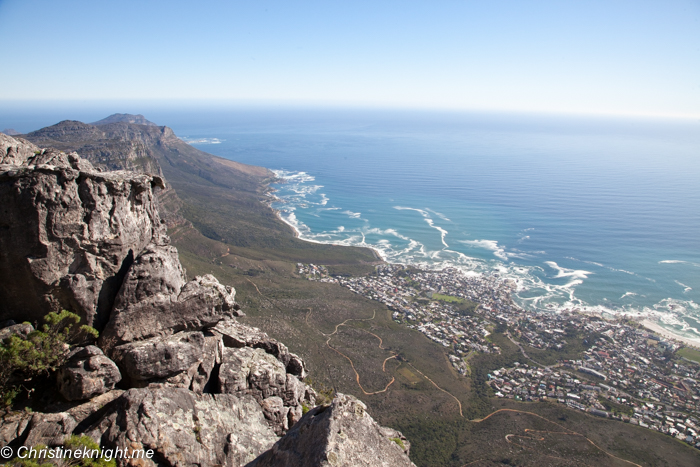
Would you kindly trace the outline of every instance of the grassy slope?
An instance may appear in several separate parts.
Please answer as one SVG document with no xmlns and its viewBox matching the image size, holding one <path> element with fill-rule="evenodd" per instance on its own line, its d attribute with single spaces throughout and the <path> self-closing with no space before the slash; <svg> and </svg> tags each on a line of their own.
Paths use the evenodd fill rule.
<svg viewBox="0 0 700 467">
<path fill-rule="evenodd" d="M 544 441 L 520 438 L 518 444 L 507 443 L 505 434 L 532 435 L 525 429 L 551 429 L 553 425 L 531 415 L 501 412 L 480 423 L 469 422 L 470 418 L 482 418 L 499 408 L 514 408 L 535 412 L 583 434 L 610 452 L 645 465 L 700 465 L 700 454 L 664 435 L 631 426 L 596 418 L 559 406 L 540 403 L 519 403 L 494 399 L 484 384 L 488 372 L 522 358 L 517 347 L 497 332 L 490 337 L 504 350 L 501 356 L 477 355 L 470 359 L 471 377 L 459 377 L 446 359 L 444 349 L 421 334 L 394 323 L 387 308 L 338 286 L 303 280 L 294 273 L 296 262 L 326 264 L 334 274 L 365 274 L 376 260 L 371 250 L 313 244 L 294 239 L 293 232 L 263 203 L 269 171 L 220 159 L 202 152 L 176 139 L 157 134 L 158 127 L 126 126 L 119 124 L 100 127 L 102 134 L 86 127 L 78 130 L 92 134 L 79 139 L 67 137 L 53 145 L 65 150 L 76 149 L 84 156 L 105 157 L 105 147 L 114 148 L 113 159 L 126 147 L 124 142 L 95 143 L 95 138 L 142 137 L 148 160 L 142 166 L 153 167 L 154 158 L 178 196 L 171 195 L 163 202 L 169 210 L 177 209 L 188 221 L 171 227 L 170 235 L 190 276 L 209 273 L 237 289 L 237 298 L 247 315 L 242 321 L 259 327 L 286 344 L 306 360 L 313 383 L 362 398 L 377 422 L 402 430 L 412 443 L 411 458 L 420 466 L 449 465 L 459 466 L 476 461 L 475 465 L 627 465 L 595 449 L 579 436 L 548 433 Z M 363 394 L 347 357 L 351 359 L 360 376 L 360 383 L 367 392 L 381 391 L 395 377 L 387 392 L 371 395 Z M 462 402 L 464 417 L 460 417 L 457 401 L 428 381 L 426 377 Z M 329 335 L 344 321 L 329 342 L 336 350 L 325 345 Z M 51 137 L 61 137 L 63 128 L 50 132 Z M 51 142 L 44 136 L 44 146 Z"/>
</svg>

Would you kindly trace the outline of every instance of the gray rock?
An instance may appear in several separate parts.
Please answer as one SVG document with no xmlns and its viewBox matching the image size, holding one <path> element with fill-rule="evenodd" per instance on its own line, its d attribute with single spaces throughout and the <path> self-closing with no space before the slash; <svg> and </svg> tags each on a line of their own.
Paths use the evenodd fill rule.
<svg viewBox="0 0 700 467">
<path fill-rule="evenodd" d="M 354 397 L 338 394 L 330 406 L 319 406 L 310 411 L 283 437 L 268 451 L 247 466 L 250 467 L 298 467 L 319 466 L 376 467 L 383 466 L 390 467 L 415 466 L 408 457 L 409 444 L 399 432 L 382 428 L 367 414 L 365 405 Z"/>
<path fill-rule="evenodd" d="M 152 461 L 145 459 L 138 465 L 149 466 L 161 465 L 178 466 L 213 466 L 217 465 L 235 467 L 247 464 L 267 449 L 278 439 L 266 423 L 260 406 L 249 396 L 240 398 L 229 394 L 212 395 L 208 394 L 197 395 L 185 389 L 144 389 L 130 389 L 107 407 L 105 413 L 86 433 L 107 448 L 153 449 L 156 453 Z"/>
<path fill-rule="evenodd" d="M 20 337 L 25 338 L 35 329 L 31 324 L 27 323 L 21 323 L 19 324 L 14 324 L 4 328 L 0 329 L 0 340 L 4 340 L 8 338 L 13 335 L 16 335 Z"/>
<path fill-rule="evenodd" d="M 285 345 L 271 338 L 265 333 L 261 331 L 257 328 L 244 325 L 234 320 L 225 320 L 218 323 L 212 330 L 221 334 L 223 339 L 224 346 L 234 348 L 248 347 L 259 348 L 274 356 L 284 364 L 287 372 L 297 376 L 302 379 L 305 378 L 307 373 L 305 365 L 302 359 L 289 351 Z"/>
<path fill-rule="evenodd" d="M 207 334 L 200 332 L 181 332 L 171 336 L 159 337 L 122 345 L 114 349 L 113 356 L 126 376 L 126 382 L 132 387 L 170 387 L 187 388 L 196 393 L 212 392 L 209 384 L 213 370 L 221 361 L 223 348 L 220 336 Z"/>
<path fill-rule="evenodd" d="M 246 347 L 240 349 L 224 348 L 223 360 L 219 370 L 219 389 L 221 393 L 227 393 L 239 395 L 251 395 L 260 402 L 266 398 L 274 396 L 282 396 L 286 389 L 287 374 L 284 365 L 274 357 L 263 350 Z"/>
<path fill-rule="evenodd" d="M 278 435 L 282 434 L 301 418 L 303 405 L 312 406 L 315 402 L 312 396 L 313 392 L 295 376 L 286 372 L 284 365 L 272 355 L 259 348 L 245 347 L 241 348 L 224 348 L 222 362 L 219 369 L 218 380 L 218 392 L 234 394 L 239 396 L 250 395 L 260 404 L 267 419 L 273 429 Z"/>
<path fill-rule="evenodd" d="M 167 279 L 165 274 L 158 274 L 168 269 L 172 271 L 176 267 L 164 265 L 168 257 L 177 262 L 177 258 L 162 251 L 156 253 L 150 247 L 146 253 L 152 261 L 147 264 L 156 264 L 155 274 L 150 274 L 142 261 L 137 263 L 129 273 L 125 282 L 124 294 L 120 293 L 112 318 L 105 329 L 100 339 L 100 346 L 108 350 L 115 345 L 156 336 L 162 336 L 185 330 L 200 330 L 214 325 L 224 319 L 242 315 L 235 301 L 235 290 L 219 283 L 215 277 L 210 275 L 198 276 L 186 283 L 175 293 L 168 293 L 175 288 L 177 281 Z M 147 290 L 162 290 L 154 295 L 148 295 Z M 140 296 L 148 298 L 134 302 Z"/>
<path fill-rule="evenodd" d="M 23 157 L 4 155 L 0 167 L 0 315 L 0 320 L 39 321 L 48 312 L 69 309 L 82 317 L 84 323 L 101 329 L 107 320 L 124 275 L 136 255 L 153 240 L 167 241 L 154 202 L 153 188 L 162 184 L 160 177 L 124 172 L 101 173 L 93 169 L 91 164 L 75 155 L 51 150 L 28 154 L 31 148 L 9 141 L 18 149 L 13 152 Z M 0 153 L 8 138 L 3 136 Z"/>
<path fill-rule="evenodd" d="M 23 412 L 13 412 L 4 414 L 0 420 L 0 445 L 5 446 L 13 442 L 22 437 L 31 420 L 33 414 L 21 411 Z"/>
<path fill-rule="evenodd" d="M 76 420 L 68 413 L 63 412 L 57 413 L 34 413 L 29 423 L 28 434 L 23 444 L 26 446 L 36 446 L 40 444 L 46 445 L 50 447 L 55 446 L 62 445 L 67 437 L 71 435 L 77 424 Z"/>
<path fill-rule="evenodd" d="M 181 332 L 171 336 L 126 344 L 115 348 L 112 354 L 113 359 L 123 371 L 130 384 L 135 385 L 148 380 L 159 380 L 169 378 L 185 371 L 202 360 L 204 348 L 204 335 L 200 332 Z"/>
<path fill-rule="evenodd" d="M 37 152 L 39 151 L 39 148 L 33 144 L 20 138 L 14 138 L 5 134 L 0 133 L 0 164 L 14 165 L 18 166 L 23 164 Z"/>
<path fill-rule="evenodd" d="M 68 355 L 66 363 L 57 371 L 57 380 L 59 392 L 69 401 L 86 400 L 105 393 L 112 390 L 121 379 L 121 374 L 114 362 L 105 356 L 97 346 L 88 346 L 74 350 Z"/>
</svg>

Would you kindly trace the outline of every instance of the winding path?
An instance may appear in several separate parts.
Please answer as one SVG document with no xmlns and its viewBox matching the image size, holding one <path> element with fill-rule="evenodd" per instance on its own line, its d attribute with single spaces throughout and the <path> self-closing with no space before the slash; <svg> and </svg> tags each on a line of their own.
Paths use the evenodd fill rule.
<svg viewBox="0 0 700 467">
<path fill-rule="evenodd" d="M 320 331 L 323 335 L 327 337 L 326 345 L 331 349 L 348 360 L 356 376 L 356 381 L 362 392 L 366 395 L 373 395 L 386 392 L 395 381 L 395 377 L 392 376 L 391 381 L 386 385 L 384 389 L 372 392 L 368 392 L 362 385 L 360 381 L 360 376 L 354 365 L 354 363 L 351 358 L 329 344 L 332 338 L 338 331 L 340 327 L 345 325 L 349 321 L 367 321 L 374 320 L 376 316 L 376 309 L 371 318 L 350 318 L 337 325 L 332 333 L 326 334 Z M 383 347 L 383 340 L 375 334 L 364 330 L 358 329 L 370 334 L 378 339 L 379 343 L 378 347 L 383 350 L 388 350 Z M 397 354 L 395 354 L 384 360 L 381 371 L 386 372 L 385 366 L 387 361 L 393 358 L 396 358 Z M 308 323 L 308 313 L 307 315 L 307 325 Z"/>
<path fill-rule="evenodd" d="M 459 413 L 461 417 L 464 417 L 461 402 L 453 395 L 449 392 L 437 385 L 434 381 L 424 374 L 409 362 L 405 362 L 426 379 L 430 382 L 439 390 L 447 394 L 451 397 L 457 402 L 459 409 Z"/>
<path fill-rule="evenodd" d="M 527 434 L 529 432 L 536 433 L 547 433 L 574 436 L 583 438 L 600 451 L 613 458 L 638 467 L 643 467 L 633 462 L 616 456 L 608 452 L 593 442 L 593 441 L 582 434 L 566 428 L 559 424 L 540 415 L 530 412 L 512 409 L 499 409 L 483 418 L 479 419 L 469 420 L 475 423 L 480 423 L 486 420 L 492 416 L 501 412 L 511 412 L 528 414 L 560 427 L 564 431 L 553 431 L 526 429 L 524 430 Z M 545 437 L 538 437 L 514 434 L 508 434 L 504 437 L 508 443 L 530 450 L 536 449 L 512 441 L 511 438 L 524 438 L 533 439 L 537 441 L 545 441 Z M 558 457 L 544 455 L 550 457 L 557 459 L 564 459 Z M 469 463 L 472 464 L 477 461 Z"/>
</svg>

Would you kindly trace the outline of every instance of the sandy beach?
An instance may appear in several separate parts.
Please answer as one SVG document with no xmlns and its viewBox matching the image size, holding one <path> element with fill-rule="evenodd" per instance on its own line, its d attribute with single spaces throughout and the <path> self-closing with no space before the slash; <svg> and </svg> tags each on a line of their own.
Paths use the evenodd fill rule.
<svg viewBox="0 0 700 467">
<path fill-rule="evenodd" d="M 641 324 L 648 329 L 660 335 L 670 339 L 682 342 L 687 345 L 700 349 L 700 339 L 693 339 L 682 336 L 675 334 L 664 328 L 657 323 L 648 319 L 644 319 L 640 324 Z"/>
</svg>

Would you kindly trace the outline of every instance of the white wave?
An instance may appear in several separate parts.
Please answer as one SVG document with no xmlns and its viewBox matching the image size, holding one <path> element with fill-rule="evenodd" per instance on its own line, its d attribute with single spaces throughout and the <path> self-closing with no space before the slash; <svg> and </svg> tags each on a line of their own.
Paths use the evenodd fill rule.
<svg viewBox="0 0 700 467">
<path fill-rule="evenodd" d="M 451 220 L 441 213 L 428 208 L 426 208 L 426 210 L 434 214 L 444 221 L 451 222 Z"/>
<path fill-rule="evenodd" d="M 678 284 L 680 286 L 684 288 L 684 293 L 686 293 L 694 289 L 691 288 L 691 287 L 684 284 L 677 280 L 673 281 Z"/>
<path fill-rule="evenodd" d="M 460 240 L 459 242 L 470 246 L 475 247 L 486 249 L 494 252 L 493 255 L 507 262 L 509 256 L 505 253 L 505 249 L 499 246 L 497 241 L 493 240 Z"/>
<path fill-rule="evenodd" d="M 447 248 L 450 246 L 446 243 L 445 238 L 448 233 L 448 231 L 438 226 L 434 225 L 433 219 L 427 218 L 425 219 L 424 219 L 429 226 L 439 231 L 441 235 L 441 241 L 443 245 Z"/>
<path fill-rule="evenodd" d="M 217 138 L 196 138 L 180 137 L 181 140 L 188 144 L 221 144 L 222 142 L 227 141 Z"/>
<path fill-rule="evenodd" d="M 587 279 L 589 274 L 594 274 L 590 271 L 570 269 L 559 266 L 556 262 L 552 261 L 547 261 L 543 263 L 545 264 L 556 270 L 557 270 L 557 275 L 553 278 L 571 277 L 577 279 Z"/>
<path fill-rule="evenodd" d="M 621 296 L 620 299 L 622 299 L 629 296 L 635 296 L 639 294 L 632 292 L 627 292 Z"/>
<path fill-rule="evenodd" d="M 277 177 L 286 181 L 293 181 L 303 183 L 315 181 L 315 177 L 303 171 L 289 171 L 281 169 L 270 169 Z"/>
<path fill-rule="evenodd" d="M 581 260 L 577 258 L 567 256 L 565 259 L 569 259 L 575 261 L 593 265 L 600 267 L 607 267 L 603 264 L 598 262 L 583 260 Z M 608 268 L 611 269 L 613 268 Z"/>
<path fill-rule="evenodd" d="M 406 210 L 418 212 L 424 217 L 429 217 L 429 215 L 427 211 L 420 209 L 415 208 L 398 206 L 394 206 L 393 208 L 397 210 Z"/>
<path fill-rule="evenodd" d="M 303 185 L 299 184 L 292 187 L 289 189 L 296 194 L 305 195 L 310 194 L 314 194 L 320 189 L 324 187 L 321 185 Z M 326 196 L 323 193 L 322 196 Z"/>
<path fill-rule="evenodd" d="M 401 239 L 407 241 L 414 241 L 410 238 L 400 234 L 399 232 L 394 229 L 390 229 L 368 228 L 364 228 L 363 231 L 365 234 L 386 235 L 390 235 Z"/>
<path fill-rule="evenodd" d="M 695 267 L 700 267 L 700 264 L 688 261 L 680 260 L 663 260 L 658 262 L 660 263 L 658 264 L 689 264 Z"/>
<path fill-rule="evenodd" d="M 441 241 L 445 248 L 449 248 L 449 245 L 446 243 L 445 238 L 448 233 L 449 232 L 441 227 L 435 225 L 433 220 L 430 216 L 427 210 L 415 208 L 399 206 L 392 207 L 397 210 L 403 210 L 414 211 L 420 213 L 424 218 L 424 219 L 429 226 L 439 231 L 441 235 Z M 442 216 L 443 218 L 449 221 L 443 214 Z"/>
<path fill-rule="evenodd" d="M 342 211 L 342 213 L 347 215 L 348 217 L 356 219 L 361 217 L 361 213 L 357 212 L 353 212 L 348 210 L 344 211 Z"/>
</svg>

